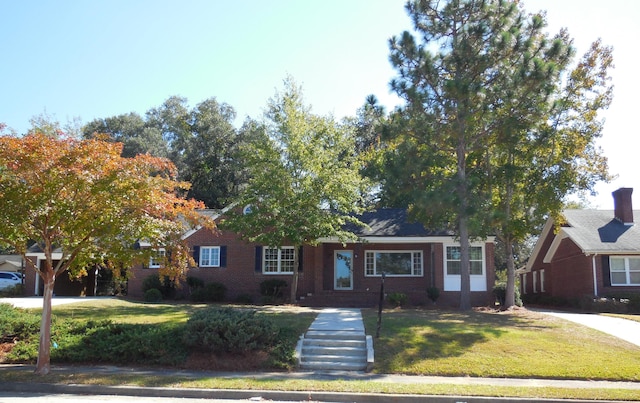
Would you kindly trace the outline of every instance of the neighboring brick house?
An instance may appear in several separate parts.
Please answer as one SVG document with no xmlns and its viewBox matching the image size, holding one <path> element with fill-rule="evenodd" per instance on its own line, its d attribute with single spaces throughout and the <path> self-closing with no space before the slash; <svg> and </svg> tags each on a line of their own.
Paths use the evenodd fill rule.
<svg viewBox="0 0 640 403">
<path fill-rule="evenodd" d="M 369 225 L 369 229 L 351 228 L 361 241 L 345 244 L 333 239 L 321 239 L 318 247 L 306 246 L 297 251 L 286 246 L 280 250 L 240 240 L 234 233 L 223 231 L 212 232 L 205 229 L 189 232 L 184 238 L 192 249 L 197 266 L 189 269 L 188 276 L 198 277 L 206 282 L 218 282 L 227 286 L 227 299 L 232 301 L 241 296 L 251 296 L 256 303 L 260 301 L 259 286 L 264 280 L 274 278 L 291 282 L 295 252 L 299 254 L 299 271 L 298 298 L 300 303 L 309 305 L 368 306 L 376 303 L 379 295 L 382 271 L 386 273 L 385 292 L 405 292 L 412 304 L 427 304 L 427 288 L 434 286 L 440 289 L 439 305 L 456 306 L 459 302 L 460 279 L 459 270 L 459 245 L 453 233 L 442 231 L 428 231 L 420 224 L 408 222 L 405 209 L 380 209 L 361 215 L 360 220 Z M 488 305 L 492 300 L 492 289 L 495 277 L 493 239 L 472 244 L 471 255 L 472 260 L 471 297 L 473 305 Z M 133 269 L 133 276 L 129 281 L 128 296 L 142 298 L 142 280 L 158 271 L 151 263 L 149 267 Z"/>
<path fill-rule="evenodd" d="M 93 270 L 87 270 L 87 275 L 79 278 L 70 278 L 68 271 L 57 277 L 54 286 L 54 295 L 59 296 L 92 296 L 96 295 L 97 281 L 97 268 Z M 25 296 L 43 295 L 44 285 L 41 278 L 29 264 L 25 262 L 24 290 Z M 26 258 L 38 267 L 42 267 L 45 257 L 43 251 L 36 243 L 27 249 Z M 53 251 L 53 264 L 56 265 L 60 260 L 62 256 L 62 252 L 59 247 Z"/>
<path fill-rule="evenodd" d="M 613 192 L 614 210 L 565 210 L 562 214 L 565 222 L 558 224 L 551 219 L 547 221 L 529 260 L 526 266 L 519 271 L 520 275 L 521 290 L 523 294 L 538 294 L 560 298 L 569 301 L 588 296 L 604 297 L 634 293 L 640 294 L 640 228 L 634 224 L 634 215 L 640 215 L 640 211 L 632 208 L 632 188 L 621 188 Z"/>
</svg>

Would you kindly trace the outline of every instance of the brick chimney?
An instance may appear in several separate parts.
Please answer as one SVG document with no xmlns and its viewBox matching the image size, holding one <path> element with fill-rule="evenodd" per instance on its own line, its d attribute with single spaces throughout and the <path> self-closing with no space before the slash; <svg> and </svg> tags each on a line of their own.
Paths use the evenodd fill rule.
<svg viewBox="0 0 640 403">
<path fill-rule="evenodd" d="M 626 225 L 634 225 L 633 214 L 632 200 L 631 196 L 634 188 L 620 188 L 612 193 L 614 200 L 614 215 L 616 219 L 620 221 Z"/>
</svg>

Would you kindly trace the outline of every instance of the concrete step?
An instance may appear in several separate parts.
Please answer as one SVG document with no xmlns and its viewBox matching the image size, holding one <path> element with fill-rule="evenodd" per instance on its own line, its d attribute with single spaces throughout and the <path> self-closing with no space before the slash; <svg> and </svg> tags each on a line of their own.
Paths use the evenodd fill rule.
<svg viewBox="0 0 640 403">
<path fill-rule="evenodd" d="M 366 359 L 366 355 L 367 351 L 366 348 L 350 347 L 328 346 L 307 346 L 303 344 L 302 349 L 302 356 L 309 355 L 325 355 L 348 356 L 364 356 Z"/>
<path fill-rule="evenodd" d="M 308 339 L 304 338 L 304 346 L 312 346 L 316 347 L 320 346 L 333 347 L 348 347 L 361 348 L 366 349 L 366 339 L 359 340 L 355 340 L 319 339 Z"/>
<path fill-rule="evenodd" d="M 300 364 L 301 368 L 305 370 L 322 371 L 362 371 L 366 370 L 367 366 L 366 362 L 362 363 L 324 362 L 304 362 Z"/>
<path fill-rule="evenodd" d="M 305 334 L 305 339 L 318 339 L 341 340 L 365 340 L 366 337 L 364 332 L 358 331 L 354 331 L 336 330 L 332 331 L 322 330 L 308 330 Z"/>
<path fill-rule="evenodd" d="M 320 355 L 308 354 L 304 354 L 301 358 L 301 363 L 310 362 L 322 362 L 345 363 L 360 363 L 358 364 L 366 363 L 366 351 L 364 356 L 356 355 L 348 356 L 334 355 L 324 354 Z"/>
</svg>

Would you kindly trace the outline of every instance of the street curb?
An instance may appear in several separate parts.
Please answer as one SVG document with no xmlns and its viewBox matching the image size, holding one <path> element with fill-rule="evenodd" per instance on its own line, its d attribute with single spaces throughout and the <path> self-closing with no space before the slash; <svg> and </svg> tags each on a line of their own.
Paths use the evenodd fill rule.
<svg viewBox="0 0 640 403">
<path fill-rule="evenodd" d="M 597 402 L 590 400 L 520 398 L 481 397 L 467 396 L 444 396 L 422 395 L 349 393 L 325 392 L 248 390 L 204 389 L 152 387 L 114 386 L 73 384 L 50 384 L 44 383 L 0 382 L 0 390 L 7 392 L 55 394 L 96 395 L 169 398 L 214 399 L 225 399 L 246 400 L 260 398 L 267 400 L 294 401 L 344 402 L 363 403 L 385 403 L 389 402 L 406 403 L 416 402 L 427 403 L 484 403 L 488 402 L 515 403 L 543 402 L 548 403 L 586 403 Z M 619 401 L 612 401 L 598 400 L 597 403 L 619 403 Z"/>
</svg>

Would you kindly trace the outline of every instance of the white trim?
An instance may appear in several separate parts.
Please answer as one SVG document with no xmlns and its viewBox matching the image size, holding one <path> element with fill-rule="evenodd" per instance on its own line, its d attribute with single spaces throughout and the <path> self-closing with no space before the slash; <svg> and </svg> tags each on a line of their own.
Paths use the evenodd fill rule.
<svg viewBox="0 0 640 403">
<path fill-rule="evenodd" d="M 568 234 L 562 228 L 555 237 L 543 259 L 543 263 L 551 263 L 552 260 L 562 241 L 567 238 L 570 238 Z"/>
<path fill-rule="evenodd" d="M 593 280 L 594 296 L 598 297 L 597 275 L 596 262 L 596 254 L 592 255 L 592 270 Z"/>
<path fill-rule="evenodd" d="M 161 268 L 161 264 L 152 264 L 153 260 L 154 260 L 154 256 L 152 256 L 149 258 L 149 262 L 148 267 L 151 269 L 156 269 Z M 154 253 L 158 252 L 160 257 L 165 257 L 166 255 L 166 249 L 164 248 L 158 248 L 154 250 Z"/>
<path fill-rule="evenodd" d="M 379 274 L 376 266 L 375 253 L 401 253 L 410 254 L 411 264 L 411 274 L 393 274 L 385 273 L 385 277 L 414 277 L 412 278 L 424 277 L 424 254 L 422 250 L 387 250 L 369 249 L 364 251 L 364 260 L 365 258 L 364 267 L 364 273 L 365 277 L 381 277 L 381 272 Z M 374 253 L 374 274 L 367 274 L 367 253 Z M 413 261 L 415 253 L 418 253 L 420 257 L 420 274 L 413 274 L 414 272 Z"/>
<path fill-rule="evenodd" d="M 334 259 L 333 263 L 334 267 L 334 281 L 333 279 L 334 290 L 340 291 L 345 290 L 353 290 L 354 270 L 354 250 L 334 250 Z M 338 287 L 337 280 L 338 280 L 337 273 L 337 266 L 336 262 L 338 253 L 344 253 L 346 252 L 350 253 L 351 257 L 351 264 L 350 283 L 350 287 Z"/>
<path fill-rule="evenodd" d="M 221 247 L 219 246 L 211 245 L 213 246 L 207 245 L 201 245 L 199 246 L 198 255 L 198 267 L 202 267 L 207 268 L 212 267 L 217 268 L 221 266 Z M 206 249 L 216 250 L 218 251 L 218 255 L 217 264 L 210 264 L 206 265 L 202 264 L 202 254 L 203 248 Z M 209 260 L 212 261 L 211 256 L 209 256 Z"/>
<path fill-rule="evenodd" d="M 541 253 L 542 248 L 545 241 L 554 228 L 554 223 L 552 219 L 548 219 L 545 224 L 539 237 L 535 245 L 530 257 L 527 262 L 525 268 L 525 272 L 530 272 L 533 268 L 533 263 L 537 260 L 537 256 Z"/>
<path fill-rule="evenodd" d="M 349 241 L 345 242 L 336 237 L 327 237 L 319 238 L 317 242 L 324 243 L 338 243 L 342 244 L 359 243 L 376 243 L 399 244 L 413 244 L 436 243 L 453 243 L 457 242 L 457 238 L 454 236 L 444 236 L 422 237 L 392 237 L 394 236 L 380 237 L 371 236 L 369 237 L 360 237 L 354 241 Z M 491 236 L 481 241 L 474 241 L 472 245 L 489 243 L 493 243 L 495 240 L 495 236 Z"/>
<path fill-rule="evenodd" d="M 640 284 L 631 282 L 631 270 L 629 262 L 629 259 L 633 258 L 640 259 L 640 256 L 617 256 L 613 255 L 608 257 L 609 259 L 610 273 L 609 275 L 612 288 L 613 287 L 638 287 Z M 618 283 L 614 284 L 612 280 L 612 274 L 613 270 L 611 270 L 611 260 L 616 258 L 619 259 L 623 259 L 625 268 L 624 272 L 625 274 L 625 284 Z M 620 273 L 620 270 L 615 272 Z M 634 270 L 635 273 L 638 270 Z"/>
<path fill-rule="evenodd" d="M 487 291 L 487 275 L 486 252 L 485 243 L 473 242 L 469 247 L 480 247 L 482 255 L 482 275 L 470 275 L 470 287 L 472 292 L 482 292 Z M 460 247 L 460 243 L 449 243 L 447 244 L 443 244 L 443 255 L 442 253 L 443 265 L 444 291 L 455 291 L 459 292 L 461 289 L 461 275 L 449 275 L 447 272 L 447 247 Z"/>
<path fill-rule="evenodd" d="M 31 253 L 26 253 L 25 256 L 28 257 L 35 257 L 39 260 L 45 260 L 46 258 L 45 253 L 41 252 L 35 252 Z M 63 253 L 61 252 L 53 252 L 51 256 L 52 260 L 62 260 L 63 258 Z"/>
<path fill-rule="evenodd" d="M 293 250 L 294 256 L 294 265 L 296 261 L 295 256 L 297 252 L 293 246 L 270 247 L 264 246 L 262 248 L 262 274 L 267 275 L 293 275 L 296 269 L 294 266 L 291 271 L 282 271 L 282 252 L 285 250 Z M 271 249 L 275 249 L 278 250 L 277 263 L 277 271 L 266 271 L 266 252 Z"/>
</svg>

